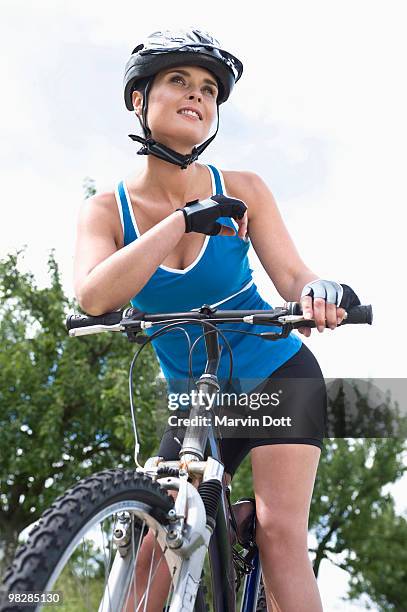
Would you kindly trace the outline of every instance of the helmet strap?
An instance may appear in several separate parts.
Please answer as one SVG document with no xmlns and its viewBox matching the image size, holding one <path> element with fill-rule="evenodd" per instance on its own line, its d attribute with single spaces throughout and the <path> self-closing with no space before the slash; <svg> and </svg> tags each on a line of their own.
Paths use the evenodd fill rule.
<svg viewBox="0 0 407 612">
<path fill-rule="evenodd" d="M 142 118 L 138 115 L 139 120 L 144 133 L 144 138 L 138 135 L 128 134 L 133 141 L 137 141 L 143 145 L 137 152 L 138 155 L 147 155 L 151 154 L 167 162 L 180 166 L 181 169 L 186 169 L 192 163 L 197 160 L 199 156 L 213 140 L 216 136 L 219 128 L 219 106 L 217 103 L 217 125 L 215 133 L 208 139 L 197 147 L 193 148 L 191 153 L 186 155 L 180 153 L 154 140 L 151 135 L 151 131 L 147 123 L 148 95 L 152 79 L 150 79 L 145 88 L 143 97 Z"/>
</svg>

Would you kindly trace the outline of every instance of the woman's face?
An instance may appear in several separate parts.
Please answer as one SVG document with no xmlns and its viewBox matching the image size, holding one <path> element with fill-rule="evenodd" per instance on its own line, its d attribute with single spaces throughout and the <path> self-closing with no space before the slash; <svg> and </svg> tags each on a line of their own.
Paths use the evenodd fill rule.
<svg viewBox="0 0 407 612">
<path fill-rule="evenodd" d="M 216 114 L 216 101 L 218 93 L 218 88 L 216 79 L 211 72 L 203 68 L 194 66 L 179 66 L 179 67 L 162 70 L 155 77 L 149 93 L 148 104 L 147 122 L 154 139 L 182 153 L 190 153 L 192 147 L 206 140 Z M 142 95 L 138 92 L 133 92 L 133 104 L 137 113 L 141 115 L 142 103 Z"/>
</svg>

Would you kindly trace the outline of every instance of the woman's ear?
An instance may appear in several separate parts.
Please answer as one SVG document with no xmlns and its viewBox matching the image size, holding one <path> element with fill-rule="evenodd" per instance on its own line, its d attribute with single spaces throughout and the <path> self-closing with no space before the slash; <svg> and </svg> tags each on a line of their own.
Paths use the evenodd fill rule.
<svg viewBox="0 0 407 612">
<path fill-rule="evenodd" d="M 141 92 L 136 90 L 132 93 L 132 99 L 133 107 L 137 115 L 141 116 L 142 109 L 143 97 Z"/>
</svg>

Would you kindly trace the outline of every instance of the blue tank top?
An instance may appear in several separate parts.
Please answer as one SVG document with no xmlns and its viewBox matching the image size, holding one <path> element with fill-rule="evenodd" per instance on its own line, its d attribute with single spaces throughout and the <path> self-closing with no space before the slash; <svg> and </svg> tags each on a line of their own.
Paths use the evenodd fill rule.
<svg viewBox="0 0 407 612">
<path fill-rule="evenodd" d="M 236 236 L 207 236 L 198 257 L 185 270 L 175 269 L 161 264 L 146 284 L 131 301 L 132 306 L 149 313 L 185 311 L 200 308 L 204 303 L 220 309 L 254 309 L 261 310 L 273 308 L 260 295 L 254 282 L 247 254 L 251 243 Z M 302 340 L 292 332 L 286 339 L 272 341 L 231 331 L 225 333 L 233 352 L 233 370 L 234 390 L 237 386 L 241 392 L 248 392 L 256 386 L 301 349 Z M 183 331 L 177 330 L 162 335 L 151 342 L 171 391 L 184 389 L 182 381 L 188 380 L 188 343 Z M 125 182 L 121 181 L 116 188 L 116 197 L 123 228 L 125 246 L 137 239 L 140 235 Z M 203 337 L 193 351 L 193 373 L 195 381 L 203 372 L 207 361 Z M 280 329 L 276 327 L 243 324 L 221 324 L 218 329 L 239 329 L 255 333 Z M 211 175 L 213 194 L 226 194 L 222 173 L 211 165 L 207 165 Z M 223 346 L 218 373 L 221 389 L 229 375 L 229 361 L 228 350 Z M 191 338 L 191 343 L 203 333 L 201 325 L 188 325 L 184 326 Z M 237 229 L 237 223 L 229 217 L 221 218 L 219 222 Z M 146 331 L 150 336 L 160 328 L 156 326 Z M 220 345 L 225 344 L 220 336 Z"/>
</svg>

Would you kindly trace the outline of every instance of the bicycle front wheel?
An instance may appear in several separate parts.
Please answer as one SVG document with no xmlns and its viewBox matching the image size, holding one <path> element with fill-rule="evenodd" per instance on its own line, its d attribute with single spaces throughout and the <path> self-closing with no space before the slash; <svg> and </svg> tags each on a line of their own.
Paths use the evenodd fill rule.
<svg viewBox="0 0 407 612">
<path fill-rule="evenodd" d="M 5 602 L 1 608 L 2 612 L 37 611 L 42 610 L 42 603 L 27 599 L 27 592 L 35 593 L 60 592 L 62 599 L 61 612 L 123 612 L 168 610 L 171 604 L 176 578 L 182 559 L 166 546 L 168 513 L 174 506 L 174 499 L 159 484 L 148 477 L 131 470 L 116 469 L 103 471 L 81 481 L 56 500 L 41 518 L 30 534 L 27 542 L 18 550 L 12 565 L 4 577 Z M 204 589 L 199 587 L 194 609 L 197 612 L 207 612 L 204 596 Z"/>
</svg>

